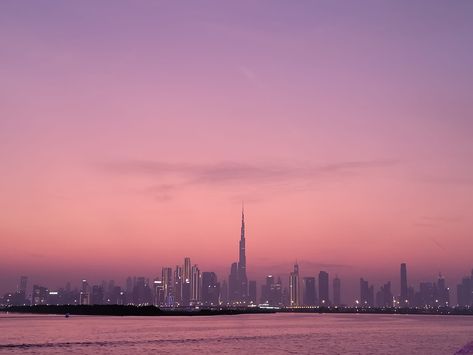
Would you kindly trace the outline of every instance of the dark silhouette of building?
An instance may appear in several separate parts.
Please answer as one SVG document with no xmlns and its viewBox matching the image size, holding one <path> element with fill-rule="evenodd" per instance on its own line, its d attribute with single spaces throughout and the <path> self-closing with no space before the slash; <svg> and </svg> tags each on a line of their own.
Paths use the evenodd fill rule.
<svg viewBox="0 0 473 355">
<path fill-rule="evenodd" d="M 268 275 L 266 278 L 266 283 L 262 286 L 261 291 L 261 296 L 260 300 L 262 304 L 267 304 L 271 306 L 279 306 L 283 304 L 283 295 L 281 279 L 279 276 L 277 282 L 274 281 L 273 275 Z"/>
<path fill-rule="evenodd" d="M 465 277 L 463 278 L 461 283 L 457 287 L 457 301 L 459 306 L 463 307 L 467 307 L 472 306 L 473 301 L 473 297 L 472 293 L 473 291 L 472 287 L 473 281 L 473 270 L 472 272 L 472 276 L 470 277 Z"/>
<path fill-rule="evenodd" d="M 324 271 L 320 271 L 319 274 L 318 280 L 319 292 L 319 305 L 322 306 L 328 306 L 330 305 L 329 294 L 329 275 L 328 273 Z"/>
<path fill-rule="evenodd" d="M 292 306 L 300 306 L 301 304 L 301 297 L 300 293 L 301 289 L 300 290 L 299 268 L 297 262 L 294 266 L 293 272 L 290 273 L 289 282 L 289 305 Z"/>
<path fill-rule="evenodd" d="M 182 304 L 185 306 L 189 306 L 191 302 L 191 292 L 192 294 L 191 285 L 191 273 L 192 269 L 191 265 L 191 261 L 189 257 L 184 258 L 184 272 L 182 288 Z"/>
<path fill-rule="evenodd" d="M 257 286 L 256 281 L 249 281 L 249 289 L 248 294 L 249 300 L 248 298 L 249 303 L 256 304 L 257 302 Z"/>
<path fill-rule="evenodd" d="M 91 300 L 91 304 L 94 304 L 99 305 L 104 303 L 104 296 L 103 287 L 98 285 L 94 285 L 92 288 Z"/>
<path fill-rule="evenodd" d="M 173 289 L 172 284 L 173 286 L 172 273 L 172 268 L 170 267 L 163 267 L 162 270 L 162 281 L 164 292 L 164 305 L 168 307 L 172 306 L 174 303 Z"/>
<path fill-rule="evenodd" d="M 304 307 L 305 306 L 314 306 L 317 304 L 316 295 L 316 286 L 315 277 L 304 277 L 303 280 L 303 295 L 302 299 Z"/>
<path fill-rule="evenodd" d="M 240 290 L 238 276 L 238 265 L 235 261 L 235 263 L 232 263 L 230 271 L 228 286 L 229 288 L 229 302 L 232 303 L 236 303 L 240 301 Z"/>
<path fill-rule="evenodd" d="M 202 282 L 202 278 L 200 270 L 197 265 L 193 265 L 191 269 L 191 304 L 196 305 L 201 301 Z"/>
<path fill-rule="evenodd" d="M 223 305 L 225 305 L 229 302 L 228 295 L 228 285 L 226 281 L 227 280 L 223 280 L 222 284 L 221 285 L 221 291 L 220 300 Z"/>
<path fill-rule="evenodd" d="M 153 282 L 154 301 L 154 305 L 159 306 L 164 306 L 165 304 L 165 298 L 164 285 L 162 280 L 156 279 Z"/>
<path fill-rule="evenodd" d="M 202 272 L 202 304 L 209 306 L 214 306 L 219 304 L 220 288 L 220 284 L 218 283 L 216 274 L 213 272 Z"/>
<path fill-rule="evenodd" d="M 407 268 L 406 263 L 402 263 L 400 267 L 401 290 L 401 291 L 399 303 L 400 307 L 409 307 L 408 283 L 407 278 Z"/>
<path fill-rule="evenodd" d="M 333 305 L 336 306 L 340 306 L 341 304 L 341 282 L 337 275 L 333 281 Z"/>
<path fill-rule="evenodd" d="M 373 285 L 370 286 L 368 282 L 361 278 L 360 281 L 360 303 L 361 307 L 373 307 L 374 305 L 374 289 Z"/>
<path fill-rule="evenodd" d="M 173 288 L 174 300 L 175 304 L 179 306 L 182 305 L 182 296 L 183 276 L 183 270 L 181 266 L 177 265 L 176 266 L 174 271 Z"/>
<path fill-rule="evenodd" d="M 152 293 L 151 289 L 149 285 L 149 281 L 143 277 L 139 277 L 136 279 L 136 283 L 133 289 L 133 303 L 136 305 L 148 305 L 152 304 Z"/>
<path fill-rule="evenodd" d="M 248 288 L 248 283 L 246 265 L 246 248 L 245 229 L 244 210 L 242 206 L 241 227 L 241 234 L 239 244 L 239 260 L 237 263 L 233 263 L 231 266 L 228 285 L 229 289 L 229 303 L 238 304 L 243 304 L 249 301 Z"/>
<path fill-rule="evenodd" d="M 435 283 L 429 282 L 421 282 L 419 286 L 419 290 L 415 295 L 415 305 L 418 307 L 432 307 L 436 305 L 435 301 L 436 287 Z"/>
<path fill-rule="evenodd" d="M 27 276 L 21 276 L 20 279 L 18 291 L 23 293 L 25 296 L 27 292 L 27 280 L 28 280 Z"/>
<path fill-rule="evenodd" d="M 33 285 L 32 298 L 32 304 L 35 305 L 40 305 L 47 304 L 47 301 L 49 293 L 48 288 L 37 285 Z"/>
<path fill-rule="evenodd" d="M 376 296 L 376 306 L 379 307 L 393 307 L 393 296 L 391 290 L 391 282 L 387 282 L 387 283 L 383 285 L 377 293 Z"/>
<path fill-rule="evenodd" d="M 240 292 L 239 290 L 240 296 L 240 301 L 245 303 L 248 299 L 248 283 L 246 269 L 246 249 L 245 230 L 244 211 L 242 207 L 241 233 L 241 236 L 239 244 L 239 251 L 238 274 L 238 281 Z"/>
<path fill-rule="evenodd" d="M 439 307 L 446 307 L 450 305 L 450 299 L 449 290 L 446 286 L 445 278 L 440 274 L 439 273 L 439 278 L 437 282 L 437 293 L 436 302 Z"/>
</svg>

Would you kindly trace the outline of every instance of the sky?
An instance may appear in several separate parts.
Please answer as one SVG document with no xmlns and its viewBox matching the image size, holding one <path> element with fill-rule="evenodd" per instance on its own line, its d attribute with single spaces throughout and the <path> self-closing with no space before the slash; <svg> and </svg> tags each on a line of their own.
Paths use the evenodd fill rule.
<svg viewBox="0 0 473 355">
<path fill-rule="evenodd" d="M 286 275 L 297 259 L 303 275 L 315 275 L 321 268 L 346 280 L 362 277 L 374 282 L 392 280 L 398 290 L 399 263 L 408 263 L 410 283 L 435 279 L 442 271 L 451 287 L 473 268 L 473 100 L 473 2 L 468 0 L 448 1 L 314 1 L 48 1 L 2 0 L 0 4 L 0 292 L 13 288 L 21 274 L 29 275 L 32 282 L 54 285 L 86 278 L 123 280 L 127 275 L 158 276 L 162 266 L 179 264 L 188 255 L 203 271 L 216 270 L 221 278 L 227 276 L 231 262 L 237 260 L 241 205 L 245 203 L 249 279 L 260 279 L 267 273 Z"/>
</svg>

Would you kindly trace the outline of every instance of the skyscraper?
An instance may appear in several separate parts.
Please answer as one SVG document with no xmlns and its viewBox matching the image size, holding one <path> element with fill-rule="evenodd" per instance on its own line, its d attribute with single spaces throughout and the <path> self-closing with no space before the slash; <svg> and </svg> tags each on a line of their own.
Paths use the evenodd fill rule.
<svg viewBox="0 0 473 355">
<path fill-rule="evenodd" d="M 302 299 L 304 307 L 305 306 L 315 306 L 316 304 L 316 292 L 315 277 L 304 277 L 303 280 L 303 295 Z"/>
<path fill-rule="evenodd" d="M 250 279 L 249 283 L 248 292 L 248 302 L 254 304 L 256 304 L 257 298 L 257 286 L 256 281 L 253 280 L 252 282 Z"/>
<path fill-rule="evenodd" d="M 220 285 L 217 281 L 217 275 L 213 272 L 202 272 L 202 297 L 201 297 L 203 305 L 214 306 L 219 304 L 220 289 Z"/>
<path fill-rule="evenodd" d="M 176 265 L 174 273 L 174 281 L 173 279 L 174 286 L 173 290 L 174 294 L 174 300 L 177 305 L 182 305 L 182 295 L 183 275 L 183 271 L 181 266 L 177 265 Z"/>
<path fill-rule="evenodd" d="M 166 306 L 170 306 L 173 305 L 174 300 L 173 296 L 172 287 L 172 268 L 170 267 L 163 267 L 162 270 L 162 279 L 164 290 L 164 301 Z"/>
<path fill-rule="evenodd" d="M 402 263 L 400 267 L 401 287 L 400 303 L 400 307 L 408 307 L 409 305 L 408 287 L 407 276 L 407 268 L 406 263 Z"/>
<path fill-rule="evenodd" d="M 238 262 L 231 265 L 231 269 L 229 277 L 229 299 L 230 303 L 235 303 L 239 304 L 248 302 L 248 283 L 246 269 L 246 249 L 245 231 L 244 210 L 242 206 L 241 227 L 241 234 L 239 244 L 239 258 Z"/>
<path fill-rule="evenodd" d="M 289 288 L 290 306 L 299 306 L 301 305 L 300 296 L 300 288 L 299 275 L 299 271 L 298 264 L 296 264 L 295 263 L 293 272 L 291 272 L 289 280 Z"/>
<path fill-rule="evenodd" d="M 393 296 L 391 292 L 391 282 L 389 281 L 380 288 L 376 295 L 376 306 L 379 307 L 388 307 L 388 308 L 393 306 Z"/>
<path fill-rule="evenodd" d="M 201 300 L 201 274 L 199 269 L 197 265 L 193 265 L 191 269 L 191 302 L 194 304 L 198 304 Z"/>
<path fill-rule="evenodd" d="M 336 306 L 340 306 L 341 304 L 341 282 L 337 275 L 333 281 L 333 305 Z"/>
<path fill-rule="evenodd" d="M 235 261 L 235 263 L 232 263 L 230 270 L 228 285 L 229 292 L 228 293 L 229 302 L 232 303 L 236 303 L 240 301 L 240 292 L 238 276 L 238 265 Z"/>
<path fill-rule="evenodd" d="M 328 273 L 324 271 L 320 271 L 319 274 L 318 282 L 319 286 L 319 305 L 323 306 L 327 306 L 330 304 L 329 297 L 329 275 Z"/>
<path fill-rule="evenodd" d="M 222 284 L 221 285 L 220 298 L 221 304 L 225 305 L 229 302 L 228 299 L 228 285 L 226 281 L 227 280 L 223 280 Z"/>
<path fill-rule="evenodd" d="M 191 292 L 192 294 L 191 285 L 191 261 L 189 257 L 184 258 L 184 269 L 182 287 L 182 305 L 185 306 L 189 306 L 191 299 Z"/>
<path fill-rule="evenodd" d="M 362 307 L 370 307 L 374 306 L 374 289 L 373 285 L 370 286 L 368 282 L 362 278 L 360 278 L 360 302 Z"/>
<path fill-rule="evenodd" d="M 242 206 L 241 234 L 239 245 L 239 251 L 238 274 L 238 280 L 240 292 L 240 300 L 245 303 L 248 299 L 248 283 L 246 271 L 246 252 L 245 248 L 246 246 L 245 235 L 245 231 L 244 210 Z"/>
<path fill-rule="evenodd" d="M 27 283 L 27 276 L 21 276 L 20 281 L 19 287 L 18 291 L 21 292 L 26 295 Z"/>
</svg>

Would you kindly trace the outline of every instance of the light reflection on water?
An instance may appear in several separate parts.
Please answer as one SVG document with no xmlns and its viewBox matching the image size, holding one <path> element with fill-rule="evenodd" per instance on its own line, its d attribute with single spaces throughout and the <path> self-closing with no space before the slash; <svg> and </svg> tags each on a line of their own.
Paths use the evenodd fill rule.
<svg viewBox="0 0 473 355">
<path fill-rule="evenodd" d="M 473 340 L 473 317 L 460 316 L 367 315 L 301 314 L 273 314 L 195 317 L 112 317 L 72 316 L 67 319 L 62 316 L 0 314 L 0 353 L 43 354 L 102 354 L 161 353 L 221 353 L 276 354 L 280 353 L 307 354 L 418 354 L 438 355 L 452 354 Z"/>
</svg>

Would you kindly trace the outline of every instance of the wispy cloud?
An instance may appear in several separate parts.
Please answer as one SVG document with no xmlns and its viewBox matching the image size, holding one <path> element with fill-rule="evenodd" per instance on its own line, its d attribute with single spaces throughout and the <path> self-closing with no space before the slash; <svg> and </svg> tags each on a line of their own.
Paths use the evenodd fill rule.
<svg viewBox="0 0 473 355">
<path fill-rule="evenodd" d="M 425 227 L 434 228 L 441 227 L 447 224 L 457 223 L 463 221 L 462 217 L 458 216 L 421 216 L 417 222 L 413 223 L 414 226 L 421 227 Z"/>
<path fill-rule="evenodd" d="M 221 162 L 210 164 L 182 163 L 173 163 L 150 160 L 131 160 L 111 162 L 100 166 L 107 172 L 120 175 L 140 175 L 149 177 L 156 180 L 155 184 L 147 188 L 145 192 L 149 193 L 161 201 L 169 200 L 173 192 L 180 187 L 191 185 L 203 185 L 216 186 L 234 184 L 245 184 L 249 186 L 258 186 L 263 184 L 284 185 L 295 183 L 305 186 L 311 182 L 326 178 L 341 178 L 355 175 L 363 171 L 389 167 L 398 164 L 398 160 L 386 159 L 380 160 L 358 161 L 349 161 L 326 164 L 300 163 L 279 163 L 253 164 L 238 162 Z"/>
<path fill-rule="evenodd" d="M 328 176 L 339 176 L 349 174 L 353 174 L 361 170 L 372 169 L 391 166 L 399 162 L 395 160 L 350 161 L 320 165 L 287 163 L 289 164 L 251 164 L 236 162 L 224 162 L 212 164 L 172 163 L 148 160 L 129 160 L 127 161 L 108 163 L 103 166 L 107 171 L 119 174 L 143 174 L 158 177 L 162 177 L 172 175 L 187 178 L 189 183 L 212 184 L 239 181 L 245 182 L 249 181 L 254 182 L 260 182 L 281 180 L 303 178 L 307 179 Z"/>
</svg>

